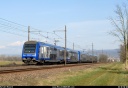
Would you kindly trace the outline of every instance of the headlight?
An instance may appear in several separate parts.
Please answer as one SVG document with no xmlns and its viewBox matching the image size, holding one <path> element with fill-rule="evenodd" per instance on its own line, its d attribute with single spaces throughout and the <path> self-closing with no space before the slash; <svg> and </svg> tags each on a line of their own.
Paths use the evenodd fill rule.
<svg viewBox="0 0 128 88">
<path fill-rule="evenodd" d="M 26 56 L 24 53 L 23 56 Z"/>
</svg>

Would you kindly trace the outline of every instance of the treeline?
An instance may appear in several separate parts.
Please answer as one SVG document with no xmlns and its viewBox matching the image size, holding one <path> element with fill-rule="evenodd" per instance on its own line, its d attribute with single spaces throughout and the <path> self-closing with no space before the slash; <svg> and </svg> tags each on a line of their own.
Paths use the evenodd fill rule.
<svg viewBox="0 0 128 88">
<path fill-rule="evenodd" d="M 120 45 L 120 52 L 119 50 L 120 62 L 121 62 L 125 63 L 126 59 L 126 54 L 124 45 Z M 119 60 L 113 59 L 108 59 L 108 56 L 104 54 L 100 54 L 99 57 L 99 62 L 117 62 Z M 127 58 L 128 60 L 128 57 Z"/>
<path fill-rule="evenodd" d="M 107 57 L 109 56 L 105 54 L 100 54 L 99 57 L 99 62 L 107 63 L 112 62 L 118 62 L 120 60 L 116 59 Z"/>
<path fill-rule="evenodd" d="M 4 55 L 0 55 L 0 60 L 13 61 L 21 61 L 21 57 L 19 56 L 12 56 Z"/>
</svg>

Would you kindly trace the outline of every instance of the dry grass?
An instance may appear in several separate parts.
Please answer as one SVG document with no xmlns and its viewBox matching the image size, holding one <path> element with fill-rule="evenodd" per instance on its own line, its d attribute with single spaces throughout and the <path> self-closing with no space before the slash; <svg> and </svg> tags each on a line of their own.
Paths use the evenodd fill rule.
<svg viewBox="0 0 128 88">
<path fill-rule="evenodd" d="M 17 65 L 15 64 L 20 65 L 24 63 L 21 61 L 2 61 L 4 60 L 0 61 L 0 66 L 11 65 Z"/>
</svg>

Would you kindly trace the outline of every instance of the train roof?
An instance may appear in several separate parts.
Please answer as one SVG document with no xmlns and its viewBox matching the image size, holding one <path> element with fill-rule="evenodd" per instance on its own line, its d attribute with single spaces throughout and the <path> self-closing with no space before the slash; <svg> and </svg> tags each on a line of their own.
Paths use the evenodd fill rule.
<svg viewBox="0 0 128 88">
<path fill-rule="evenodd" d="M 36 41 L 27 41 L 23 44 L 36 44 L 38 42 Z"/>
<path fill-rule="evenodd" d="M 64 50 L 64 48 L 63 47 L 50 44 L 42 42 L 38 42 L 41 46 L 43 43 L 43 46 L 49 46 L 57 49 Z"/>
<path fill-rule="evenodd" d="M 51 46 L 57 49 L 64 50 L 65 50 L 65 47 L 58 46 L 46 43 L 42 42 L 39 42 L 39 44 L 42 44 L 46 46 Z M 77 50 L 69 49 L 71 48 L 66 48 L 67 51 L 78 52 Z"/>
<path fill-rule="evenodd" d="M 48 46 L 61 50 L 65 50 L 65 47 L 58 46 L 51 44 L 38 41 L 27 41 L 23 44 L 37 44 L 38 42 L 39 45 Z M 74 50 L 69 48 L 66 48 L 67 51 L 74 52 L 78 52 L 78 50 Z"/>
</svg>

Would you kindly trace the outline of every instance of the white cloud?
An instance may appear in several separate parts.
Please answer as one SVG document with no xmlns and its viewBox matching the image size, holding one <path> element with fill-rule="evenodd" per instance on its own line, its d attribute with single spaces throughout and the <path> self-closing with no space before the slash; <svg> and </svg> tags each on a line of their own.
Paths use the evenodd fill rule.
<svg viewBox="0 0 128 88">
<path fill-rule="evenodd" d="M 24 43 L 24 41 L 17 41 L 15 42 L 11 43 L 7 46 L 22 46 Z"/>
<path fill-rule="evenodd" d="M 0 49 L 4 49 L 9 47 L 12 46 L 22 46 L 23 45 L 25 41 L 18 41 L 11 43 L 7 45 L 2 45 L 1 44 Z"/>
<path fill-rule="evenodd" d="M 8 44 L 0 45 L 0 54 L 6 54 L 10 55 L 13 54 L 11 55 L 16 54 L 20 55 L 22 51 L 22 47 L 25 41 L 15 41 L 17 42 L 13 42 Z M 18 48 L 17 49 L 17 47 L 18 47 Z M 10 53 L 10 51 L 11 51 L 11 52 Z"/>
<path fill-rule="evenodd" d="M 0 49 L 6 48 L 6 46 L 0 46 Z"/>
</svg>

